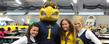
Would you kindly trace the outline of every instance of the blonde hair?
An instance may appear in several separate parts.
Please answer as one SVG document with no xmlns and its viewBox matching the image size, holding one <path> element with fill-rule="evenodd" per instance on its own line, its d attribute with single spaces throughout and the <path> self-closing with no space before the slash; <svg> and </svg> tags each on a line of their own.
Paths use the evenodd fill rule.
<svg viewBox="0 0 109 44">
<path fill-rule="evenodd" d="M 83 16 L 74 16 L 73 18 L 73 22 L 78 21 L 79 21 L 84 24 L 84 20 Z"/>
</svg>

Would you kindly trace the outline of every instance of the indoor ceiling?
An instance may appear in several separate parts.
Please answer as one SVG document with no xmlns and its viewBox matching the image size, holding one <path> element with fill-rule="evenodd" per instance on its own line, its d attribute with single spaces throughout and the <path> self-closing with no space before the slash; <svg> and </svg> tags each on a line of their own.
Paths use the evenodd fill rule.
<svg viewBox="0 0 109 44">
<path fill-rule="evenodd" d="M 73 12 L 77 11 L 76 12 L 78 11 L 79 12 L 103 12 L 107 9 L 109 9 L 108 6 L 109 8 L 109 2 L 106 1 L 108 0 L 53 0 L 53 2 L 57 3 L 58 6 L 62 13 L 63 12 L 70 12 L 68 11 Z M 28 9 L 28 13 L 30 11 L 37 11 L 35 10 L 42 8 L 40 7 L 44 4 L 43 0 L 0 0 L 0 11 L 6 11 L 4 12 L 9 13 L 9 11 L 17 11 L 15 10 L 22 11 L 26 11 L 26 13 Z M 77 3 L 73 2 L 76 1 L 77 1 Z"/>
</svg>

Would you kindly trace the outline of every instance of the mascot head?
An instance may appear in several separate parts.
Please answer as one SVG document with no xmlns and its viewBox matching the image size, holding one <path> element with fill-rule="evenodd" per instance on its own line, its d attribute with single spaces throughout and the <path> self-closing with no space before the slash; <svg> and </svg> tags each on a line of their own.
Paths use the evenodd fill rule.
<svg viewBox="0 0 109 44">
<path fill-rule="evenodd" d="M 40 19 L 41 21 L 45 21 L 56 22 L 60 16 L 59 13 L 59 11 L 56 5 L 57 4 L 55 4 L 52 2 L 45 2 L 45 3 L 41 9 L 40 10 Z"/>
</svg>

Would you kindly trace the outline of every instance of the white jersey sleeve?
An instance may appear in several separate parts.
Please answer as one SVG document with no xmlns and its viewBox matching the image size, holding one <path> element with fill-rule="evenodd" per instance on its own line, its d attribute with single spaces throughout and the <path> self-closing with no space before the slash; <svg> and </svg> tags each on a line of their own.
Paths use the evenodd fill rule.
<svg viewBox="0 0 109 44">
<path fill-rule="evenodd" d="M 12 43 L 13 44 L 27 44 L 28 40 L 27 42 L 27 38 L 28 37 L 24 36 L 23 37 L 19 39 Z"/>
</svg>

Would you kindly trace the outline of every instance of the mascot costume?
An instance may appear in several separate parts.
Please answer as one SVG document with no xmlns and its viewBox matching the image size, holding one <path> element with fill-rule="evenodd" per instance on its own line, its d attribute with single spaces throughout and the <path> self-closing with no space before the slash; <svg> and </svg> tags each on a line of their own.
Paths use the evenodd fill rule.
<svg viewBox="0 0 109 44">
<path fill-rule="evenodd" d="M 55 5 L 52 1 L 49 1 L 45 2 L 45 3 L 41 9 L 40 10 L 40 21 L 38 22 L 40 30 L 39 36 L 40 34 L 39 38 L 39 42 L 40 40 L 39 44 L 60 44 L 60 38 L 59 31 L 60 27 L 59 26 L 56 22 L 60 16 L 59 13 L 59 11 L 56 5 L 56 3 Z"/>
</svg>

